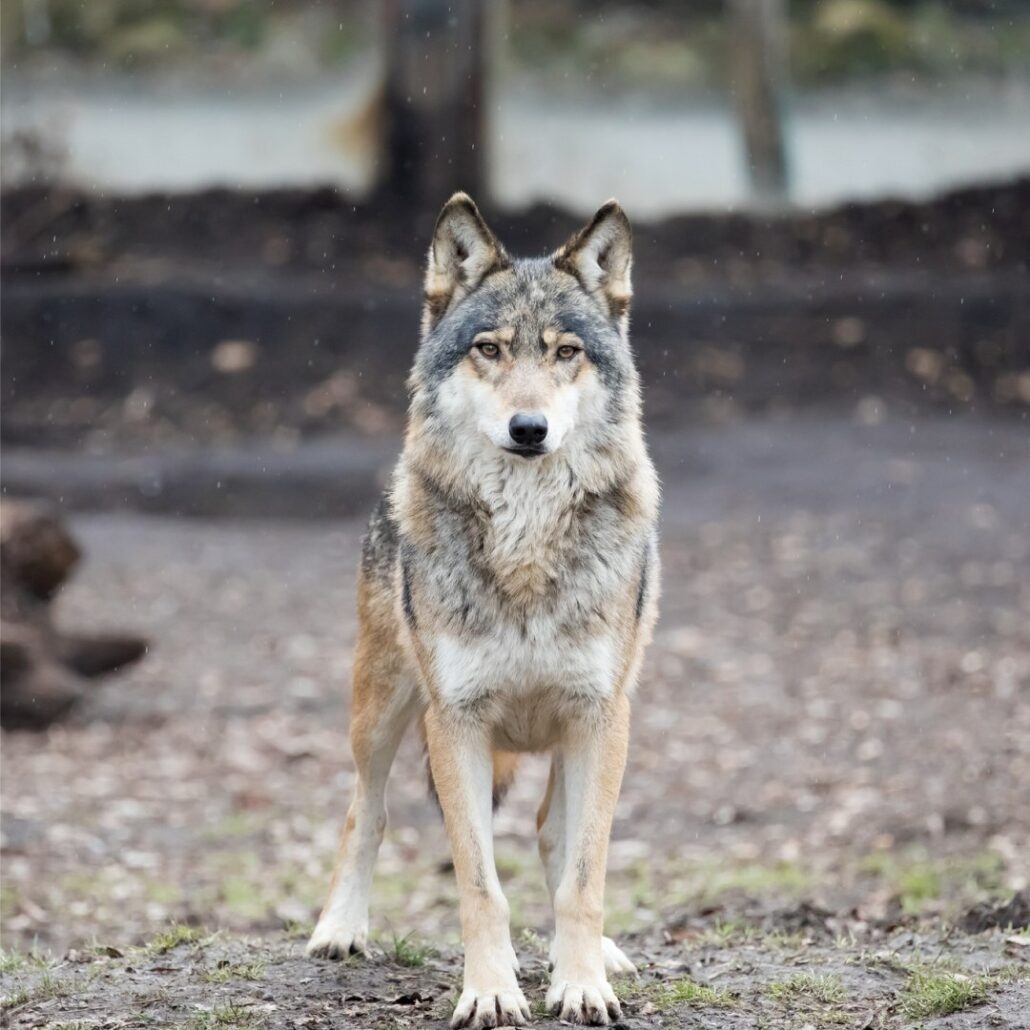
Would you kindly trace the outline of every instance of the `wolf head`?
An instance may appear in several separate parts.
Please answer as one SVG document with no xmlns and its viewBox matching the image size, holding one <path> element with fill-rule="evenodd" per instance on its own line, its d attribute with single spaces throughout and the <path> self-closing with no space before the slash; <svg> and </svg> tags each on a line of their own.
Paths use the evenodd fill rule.
<svg viewBox="0 0 1030 1030">
<path fill-rule="evenodd" d="M 639 419 L 639 390 L 627 334 L 631 284 L 631 229 L 625 213 L 614 200 L 601 207 L 587 225 L 548 258 L 511 259 L 466 194 L 457 193 L 446 203 L 439 217 L 428 256 L 421 344 L 410 380 L 413 428 L 452 456 L 474 461 L 486 452 L 511 463 L 544 462 L 560 454 L 566 462 L 610 444 L 620 425 Z"/>
</svg>

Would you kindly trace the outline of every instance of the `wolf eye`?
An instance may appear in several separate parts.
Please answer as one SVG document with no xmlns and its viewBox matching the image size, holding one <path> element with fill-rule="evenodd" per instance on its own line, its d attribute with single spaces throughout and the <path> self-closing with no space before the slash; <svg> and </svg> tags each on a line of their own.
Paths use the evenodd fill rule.
<svg viewBox="0 0 1030 1030">
<path fill-rule="evenodd" d="M 579 350 L 577 347 L 567 344 L 559 347 L 556 352 L 559 359 L 566 360 L 571 360 Z"/>
<path fill-rule="evenodd" d="M 499 353 L 499 348 L 495 343 L 487 342 L 477 343 L 476 345 L 483 356 L 492 359 L 498 357 Z"/>
</svg>

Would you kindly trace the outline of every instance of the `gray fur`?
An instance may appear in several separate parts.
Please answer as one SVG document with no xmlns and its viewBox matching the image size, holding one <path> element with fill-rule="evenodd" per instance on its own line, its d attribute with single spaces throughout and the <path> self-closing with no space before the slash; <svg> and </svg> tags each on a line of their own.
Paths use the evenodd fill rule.
<svg viewBox="0 0 1030 1030">
<path fill-rule="evenodd" d="M 635 377 L 631 352 L 617 322 L 606 314 L 571 274 L 557 269 L 551 258 L 517 259 L 511 266 L 488 275 L 477 288 L 444 316 L 425 335 L 415 359 L 412 386 L 430 406 L 438 386 L 467 354 L 470 341 L 479 333 L 505 323 L 516 326 L 515 349 L 537 346 L 544 328 L 573 332 L 583 340 L 587 355 L 617 403 L 628 379 Z M 612 415 L 618 418 L 622 411 L 614 410 Z"/>
<path fill-rule="evenodd" d="M 552 784 L 558 783 L 541 816 L 541 847 L 556 908 L 555 970 L 547 1004 L 571 1021 L 604 1022 L 619 1015 L 618 1002 L 605 977 L 605 966 L 624 971 L 631 963 L 598 928 L 584 963 L 583 928 L 568 900 L 595 913 L 603 900 L 603 855 L 628 742 L 629 700 L 656 617 L 659 576 L 657 547 L 658 483 L 642 436 L 639 384 L 628 339 L 632 254 L 629 220 L 613 200 L 551 258 L 511 261 L 469 198 L 458 193 L 445 205 L 428 255 L 422 340 L 410 378 L 411 406 L 405 447 L 389 490 L 370 521 L 363 557 L 361 624 L 355 682 L 355 753 L 360 778 L 329 899 L 308 948 L 313 954 L 342 953 L 367 942 L 368 882 L 385 819 L 385 778 L 407 720 L 420 711 L 454 850 L 467 932 L 466 981 L 451 1026 L 522 1025 L 530 1016 L 511 967 L 506 905 L 494 868 L 484 860 L 490 833 L 485 791 L 510 781 L 513 752 L 553 750 Z M 528 413 L 546 430 L 529 448 L 517 430 Z M 569 847 L 563 857 L 544 841 L 562 837 Z"/>
<path fill-rule="evenodd" d="M 388 494 L 380 499 L 370 517 L 367 532 L 362 545 L 362 570 L 365 575 L 381 581 L 388 581 L 395 565 L 399 544 L 399 537 L 397 524 L 390 512 Z"/>
<path fill-rule="evenodd" d="M 510 619 L 527 634 L 529 614 L 556 619 L 565 635 L 580 636 L 603 631 L 613 622 L 612 585 L 640 584 L 634 598 L 636 620 L 640 619 L 658 570 L 654 521 L 641 525 L 625 518 L 626 483 L 616 477 L 599 492 L 579 486 L 576 467 L 564 463 L 560 452 L 550 458 L 567 481 L 571 505 L 567 528 L 553 541 L 553 572 L 544 591 L 524 599 L 509 597 L 497 581 L 485 550 L 491 515 L 488 506 L 402 462 L 397 474 L 416 478 L 431 511 L 433 543 L 431 554 L 397 538 L 401 531 L 387 502 L 381 503 L 373 517 L 366 549 L 366 565 L 385 578 L 400 564 L 401 608 L 410 627 L 417 624 L 417 608 L 434 609 L 446 631 L 474 636 L 490 632 L 499 619 Z M 617 454 L 630 424 L 635 423 L 639 410 L 639 388 L 631 350 L 617 320 L 607 314 L 571 274 L 558 269 L 550 258 L 521 259 L 491 274 L 425 333 L 411 375 L 412 410 L 435 448 L 448 449 L 450 428 L 437 411 L 438 390 L 467 354 L 474 336 L 502 324 L 515 326 L 514 350 L 537 347 L 545 327 L 576 333 L 608 393 L 607 417 L 601 425 L 588 427 L 596 452 Z"/>
</svg>

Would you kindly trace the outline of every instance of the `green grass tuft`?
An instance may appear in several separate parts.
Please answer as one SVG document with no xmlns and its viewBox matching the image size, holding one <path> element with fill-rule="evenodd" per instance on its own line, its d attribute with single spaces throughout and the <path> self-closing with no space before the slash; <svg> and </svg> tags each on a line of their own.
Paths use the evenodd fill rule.
<svg viewBox="0 0 1030 1030">
<path fill-rule="evenodd" d="M 244 1007 L 230 1002 L 223 1006 L 219 1006 L 207 1011 L 196 1012 L 191 1018 L 188 1025 L 193 1030 L 214 1030 L 214 1028 L 230 1027 L 236 1030 L 253 1030 L 256 1026 L 251 1013 Z"/>
<path fill-rule="evenodd" d="M 23 968 L 27 965 L 27 960 L 25 956 L 13 950 L 0 949 L 0 973 L 8 973 L 17 971 Z"/>
<path fill-rule="evenodd" d="M 526 926 L 520 933 L 520 943 L 527 949 L 540 956 L 545 956 L 548 954 L 549 946 L 547 941 L 534 930 Z"/>
<path fill-rule="evenodd" d="M 68 996 L 76 990 L 79 985 L 76 981 L 64 981 L 54 978 L 48 971 L 34 984 L 30 987 L 18 987 L 9 994 L 0 999 L 0 1009 L 11 1009 L 32 1002 L 40 1002 Z"/>
<path fill-rule="evenodd" d="M 220 963 L 218 967 L 203 974 L 204 979 L 210 983 L 226 983 L 238 980 L 253 981 L 258 981 L 263 979 L 266 969 L 266 963 L 258 962 L 234 965 L 226 962 Z"/>
<path fill-rule="evenodd" d="M 701 1007 L 732 1008 L 737 1004 L 735 997 L 725 988 L 715 988 L 705 984 L 700 984 L 688 979 L 683 979 L 663 986 L 661 992 L 655 1000 L 656 1007 L 662 1009 L 680 1005 L 689 1005 Z"/>
<path fill-rule="evenodd" d="M 25 987 L 16 987 L 11 992 L 0 997 L 0 1011 L 16 1008 L 27 1003 L 32 1000 L 32 995 Z"/>
<path fill-rule="evenodd" d="M 947 1015 L 979 1004 L 985 1001 L 995 981 L 992 977 L 940 971 L 915 969 L 911 971 L 909 980 L 902 997 L 901 1008 L 906 1017 L 916 1019 Z"/>
<path fill-rule="evenodd" d="M 401 937 L 394 935 L 391 958 L 399 965 L 412 968 L 422 967 L 435 951 L 427 945 L 419 944 L 412 934 Z"/>
<path fill-rule="evenodd" d="M 173 924 L 165 930 L 157 934 L 149 944 L 149 948 L 159 954 L 164 954 L 183 944 L 197 942 L 203 937 L 202 931 L 197 928 L 179 924 Z"/>
<path fill-rule="evenodd" d="M 286 936 L 291 939 L 306 939 L 310 937 L 314 929 L 314 923 L 294 920 L 290 920 L 285 923 L 283 930 Z"/>
<path fill-rule="evenodd" d="M 839 1003 L 845 996 L 844 988 L 837 976 L 808 973 L 799 973 L 784 981 L 773 982 L 767 985 L 766 990 L 771 997 L 781 1000 L 788 1000 L 798 998 L 810 998 L 825 1004 Z"/>
</svg>

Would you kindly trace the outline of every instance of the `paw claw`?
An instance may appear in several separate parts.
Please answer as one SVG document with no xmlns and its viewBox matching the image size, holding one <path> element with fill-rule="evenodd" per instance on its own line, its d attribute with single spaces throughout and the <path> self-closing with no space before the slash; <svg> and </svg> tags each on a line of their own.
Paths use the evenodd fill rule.
<svg viewBox="0 0 1030 1030">
<path fill-rule="evenodd" d="M 333 930 L 316 928 L 306 947 L 306 954 L 313 958 L 332 960 L 340 960 L 354 955 L 367 953 L 367 930 L 348 931 L 341 929 Z"/>
<path fill-rule="evenodd" d="M 527 1025 L 531 1020 L 530 1009 L 522 992 L 517 987 L 512 990 L 496 992 L 479 992 L 471 988 L 464 990 L 455 1009 L 450 1025 L 453 1029 L 466 1028 L 470 1030 L 488 1030 L 495 1027 Z"/>
<path fill-rule="evenodd" d="M 606 983 L 595 985 L 582 985 L 561 981 L 552 984 L 548 992 L 546 1002 L 549 1012 L 564 1021 L 577 1024 L 604 1026 L 621 1018 L 621 1007 L 610 986 Z"/>
</svg>

